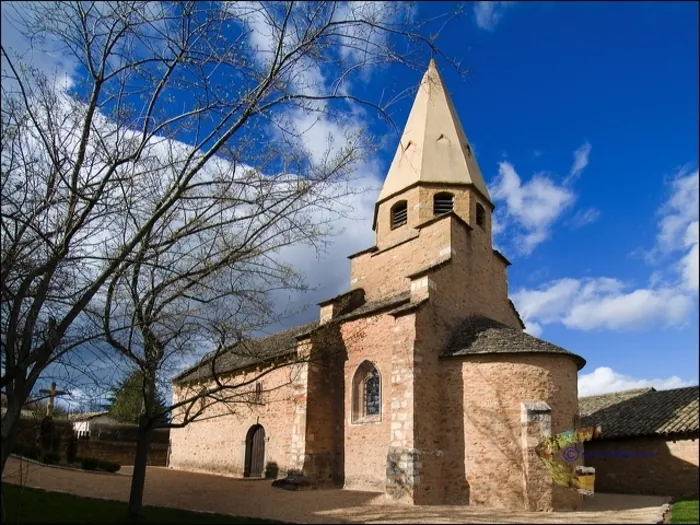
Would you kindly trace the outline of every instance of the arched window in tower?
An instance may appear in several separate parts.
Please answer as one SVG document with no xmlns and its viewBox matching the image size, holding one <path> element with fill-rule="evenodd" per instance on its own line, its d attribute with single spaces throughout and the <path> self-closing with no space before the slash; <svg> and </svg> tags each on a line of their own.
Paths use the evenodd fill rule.
<svg viewBox="0 0 700 525">
<path fill-rule="evenodd" d="M 391 229 L 394 229 L 404 225 L 407 223 L 407 217 L 408 209 L 406 200 L 401 200 L 394 204 L 391 209 Z"/>
<path fill-rule="evenodd" d="M 372 422 L 381 420 L 381 377 L 377 368 L 370 361 L 364 361 L 356 371 L 352 381 L 352 401 L 351 420 L 355 423 Z"/>
<path fill-rule="evenodd" d="M 476 224 L 483 229 L 485 229 L 485 210 L 483 206 L 479 203 L 477 203 L 476 206 Z"/>
<path fill-rule="evenodd" d="M 433 200 L 433 210 L 435 216 L 452 211 L 454 206 L 454 194 L 447 192 L 441 192 L 434 195 Z"/>
</svg>

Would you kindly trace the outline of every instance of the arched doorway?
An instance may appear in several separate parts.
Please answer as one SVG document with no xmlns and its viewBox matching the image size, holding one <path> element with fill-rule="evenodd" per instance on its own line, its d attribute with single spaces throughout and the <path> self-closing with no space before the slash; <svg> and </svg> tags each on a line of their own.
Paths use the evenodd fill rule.
<svg viewBox="0 0 700 525">
<path fill-rule="evenodd" d="M 264 472 L 265 446 L 265 432 L 262 425 L 256 424 L 251 427 L 248 432 L 246 438 L 245 464 L 244 473 L 244 477 L 262 477 Z"/>
</svg>

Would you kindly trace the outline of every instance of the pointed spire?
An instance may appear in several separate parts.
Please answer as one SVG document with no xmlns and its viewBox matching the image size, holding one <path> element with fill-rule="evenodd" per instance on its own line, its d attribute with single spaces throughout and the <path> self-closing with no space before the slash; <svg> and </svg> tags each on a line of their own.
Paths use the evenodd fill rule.
<svg viewBox="0 0 700 525">
<path fill-rule="evenodd" d="M 444 87 L 434 59 L 431 59 L 418 90 L 398 147 L 379 196 L 379 200 L 389 197 L 418 182 L 434 182 L 460 184 L 470 183 L 490 201 L 490 197 L 482 175 L 448 93 Z"/>
</svg>

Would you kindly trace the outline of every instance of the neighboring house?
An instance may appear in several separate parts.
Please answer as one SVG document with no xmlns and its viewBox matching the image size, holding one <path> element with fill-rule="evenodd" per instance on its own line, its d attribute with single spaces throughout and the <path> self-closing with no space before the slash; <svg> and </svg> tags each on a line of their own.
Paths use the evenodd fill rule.
<svg viewBox="0 0 700 525">
<path fill-rule="evenodd" d="M 580 506 L 582 495 L 554 484 L 533 450 L 547 436 L 572 428 L 578 415 L 577 373 L 586 363 L 580 356 L 524 333 L 524 326 L 508 295 L 507 268 L 511 263 L 492 246 L 492 201 L 478 165 L 435 64 L 432 60 L 416 95 L 401 141 L 374 209 L 375 245 L 350 256 L 350 291 L 320 304 L 319 321 L 228 349 L 214 364 L 211 355 L 173 380 L 173 399 L 175 403 L 212 383 L 211 368 L 235 381 L 250 380 L 271 364 L 308 354 L 324 358 L 275 370 L 250 387 L 248 403 L 233 408 L 201 403 L 205 419 L 171 431 L 170 467 L 247 476 L 301 474 L 314 485 L 335 484 L 349 489 L 384 492 L 390 497 L 411 504 L 472 504 L 520 510 L 573 510 Z"/>
<path fill-rule="evenodd" d="M 602 433 L 599 439 L 585 443 L 584 452 L 585 465 L 595 467 L 595 491 L 600 492 L 659 495 L 681 497 L 698 496 L 699 414 L 700 386 L 683 388 L 658 391 L 653 388 L 639 389 L 580 398 L 581 426 L 600 425 Z"/>
<path fill-rule="evenodd" d="M 91 424 L 117 424 L 118 422 L 108 415 L 108 412 L 89 412 L 85 413 L 77 413 L 68 415 L 68 419 L 73 422 L 73 429 L 77 436 L 82 439 L 86 439 L 90 437 L 90 430 Z"/>
</svg>

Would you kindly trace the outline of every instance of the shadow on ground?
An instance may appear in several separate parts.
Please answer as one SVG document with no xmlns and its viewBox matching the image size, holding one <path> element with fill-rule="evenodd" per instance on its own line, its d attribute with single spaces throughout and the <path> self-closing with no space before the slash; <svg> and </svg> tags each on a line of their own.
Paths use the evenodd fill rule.
<svg viewBox="0 0 700 525">
<path fill-rule="evenodd" d="M 563 523 L 656 523 L 662 518 L 661 506 L 667 499 L 662 497 L 597 494 L 587 500 L 583 511 L 564 513 L 512 513 L 499 510 L 464 506 L 418 506 L 408 507 L 385 500 L 384 494 L 334 489 L 305 491 L 290 491 L 272 488 L 272 480 L 259 479 L 254 482 L 244 479 L 174 470 L 161 467 L 148 467 L 143 504 L 301 523 Z M 33 487 L 71 493 L 81 496 L 128 501 L 131 467 L 123 467 L 119 476 L 95 476 L 84 472 L 59 469 L 41 465 L 23 463 L 14 457 L 9 459 L 2 480 L 12 483 L 23 483 Z"/>
</svg>

